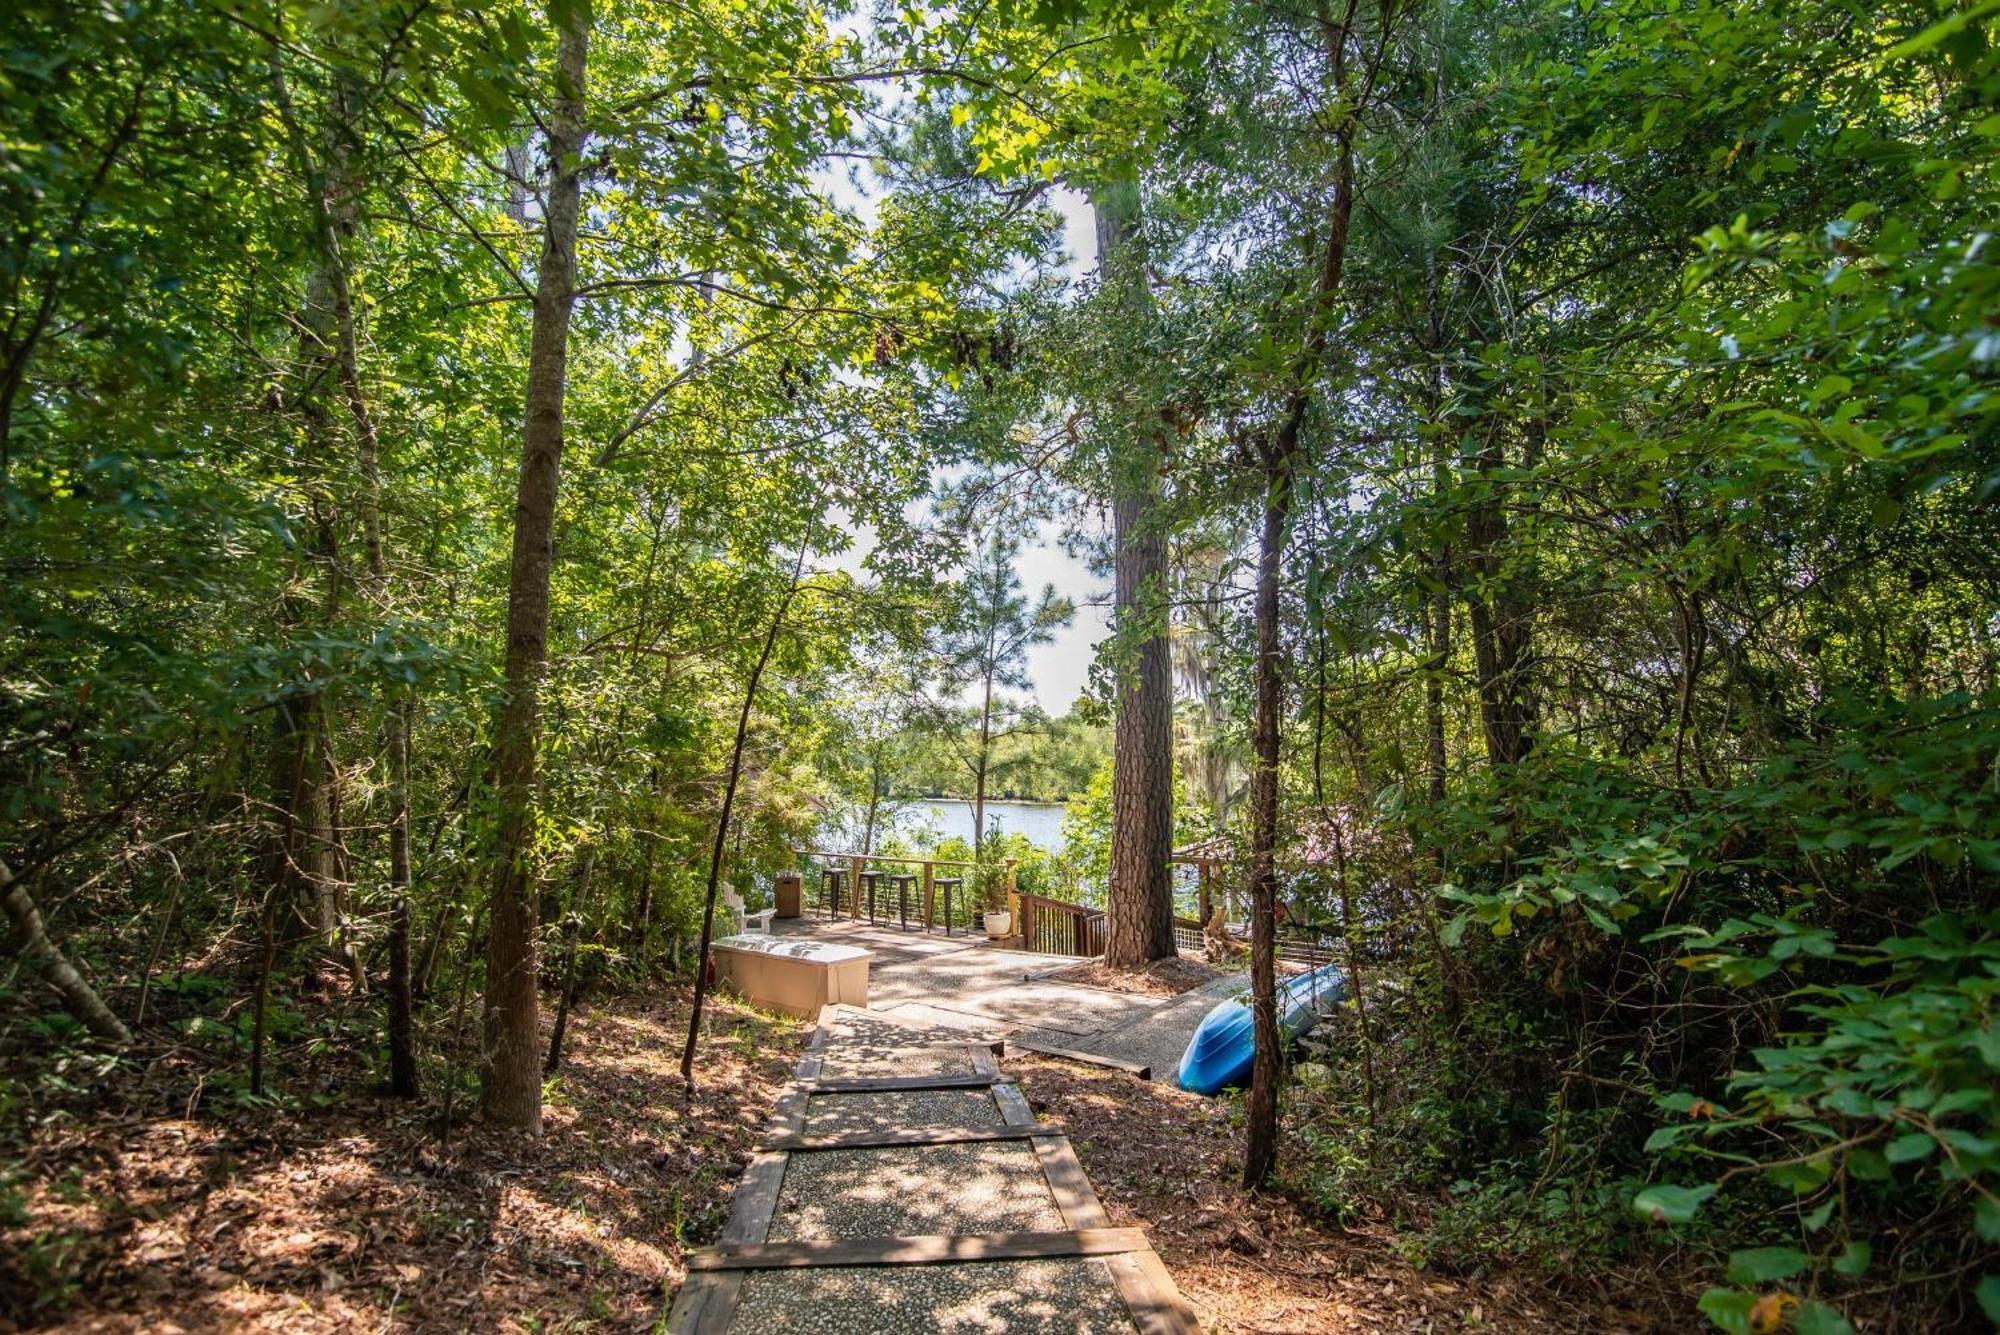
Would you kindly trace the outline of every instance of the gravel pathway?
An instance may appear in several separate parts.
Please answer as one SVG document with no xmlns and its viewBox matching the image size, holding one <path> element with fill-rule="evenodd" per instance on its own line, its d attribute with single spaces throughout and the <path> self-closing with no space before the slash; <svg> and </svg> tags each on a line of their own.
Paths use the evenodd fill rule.
<svg viewBox="0 0 2000 1335">
<path fill-rule="evenodd" d="M 931 1146 L 819 1151 L 791 1155 L 768 1236 L 773 1241 L 939 1234 L 1062 1230 L 1065 1222 L 1032 1146 L 1024 1142 L 1003 1141 Z"/>
<path fill-rule="evenodd" d="M 975 1068 L 963 1038 L 953 1046 L 872 1046 L 836 1041 L 824 1052 L 820 1074 L 822 1079 L 857 1078 L 861 1077 L 972 1074 Z"/>
<path fill-rule="evenodd" d="M 882 1017 L 853 1008 L 843 1008 L 838 1017 L 827 1027 L 830 1050 L 837 1051 L 855 1045 L 874 1047 L 903 1047 L 930 1043 L 967 1041 L 963 1030 L 932 1025 L 912 1024 Z"/>
<path fill-rule="evenodd" d="M 879 1091 L 862 1094 L 825 1094 L 810 1097 L 803 1127 L 808 1136 L 879 1130 L 884 1127 L 999 1126 L 1005 1122 L 992 1095 L 985 1089 Z"/>
<path fill-rule="evenodd" d="M 819 1335 L 876 1335 L 880 1332 L 936 1332 L 965 1335 L 975 1332 L 1026 1332 L 1038 1335 L 1131 1335 L 1135 1326 L 1104 1264 L 1091 1258 L 1007 1262 L 972 1262 L 900 1267 L 848 1267 L 755 1272 L 744 1279 L 734 1329 L 753 1332 L 812 1331 Z"/>
<path fill-rule="evenodd" d="M 819 1335 L 1034 1333 L 1053 1335 L 1137 1335 L 1134 1310 L 1146 1312 L 1149 1327 L 1192 1335 L 1199 1327 L 1140 1238 L 1066 1236 L 1056 1242 L 1003 1239 L 1002 1252 L 1117 1248 L 1114 1262 L 1087 1255 L 924 1263 L 869 1240 L 1021 1233 L 1067 1234 L 1108 1224 L 1066 1137 L 1053 1134 L 1034 1142 L 1017 1139 L 780 1152 L 768 1171 L 746 1174 L 732 1213 L 734 1243 L 842 1243 L 847 1260 L 875 1259 L 874 1265 L 814 1265 L 811 1260 L 836 1257 L 808 1247 L 804 1265 L 691 1274 L 673 1308 L 670 1330 L 726 1328 L 735 1335 L 806 1331 Z M 827 1013 L 825 1042 L 799 1067 L 803 1105 L 790 1101 L 777 1125 L 786 1134 L 822 1135 L 903 1128 L 1005 1126 L 1010 1100 L 985 1087 L 809 1093 L 808 1080 L 867 1075 L 955 1075 L 985 1070 L 987 1079 L 1005 1083 L 963 1031 L 900 1023 L 879 1013 L 846 1007 Z M 754 1266 L 760 1258 L 739 1252 L 734 1260 Z"/>
</svg>

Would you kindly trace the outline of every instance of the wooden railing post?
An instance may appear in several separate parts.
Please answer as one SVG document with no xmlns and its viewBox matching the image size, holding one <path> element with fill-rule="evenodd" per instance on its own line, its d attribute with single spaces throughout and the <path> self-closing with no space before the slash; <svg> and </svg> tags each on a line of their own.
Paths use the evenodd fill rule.
<svg viewBox="0 0 2000 1335">
<path fill-rule="evenodd" d="M 1006 899 L 1010 912 L 1010 921 L 1016 926 L 1016 930 L 1024 931 L 1025 927 L 1021 914 L 1021 903 L 1016 884 L 1016 858 L 1009 857 L 1005 860 L 1004 877 L 1004 884 Z M 1024 933 L 1023 940 L 1024 947 L 1029 948 L 1026 937 Z"/>
<path fill-rule="evenodd" d="M 922 862 L 922 886 L 921 897 L 925 932 L 929 932 L 933 926 L 934 890 L 934 862 L 927 859 Z"/>
<path fill-rule="evenodd" d="M 867 859 L 858 855 L 851 858 L 851 884 L 852 896 L 850 900 L 850 918 L 858 920 L 861 915 L 861 885 Z"/>
</svg>

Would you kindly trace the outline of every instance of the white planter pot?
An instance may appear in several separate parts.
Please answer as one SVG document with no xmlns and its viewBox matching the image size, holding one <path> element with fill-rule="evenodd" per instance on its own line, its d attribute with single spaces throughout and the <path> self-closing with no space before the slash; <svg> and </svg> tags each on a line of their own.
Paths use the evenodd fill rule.
<svg viewBox="0 0 2000 1335">
<path fill-rule="evenodd" d="M 986 933 L 990 939 L 1001 939 L 1011 934 L 1011 912 L 1005 910 L 997 911 L 990 910 L 984 913 L 983 921 Z"/>
</svg>

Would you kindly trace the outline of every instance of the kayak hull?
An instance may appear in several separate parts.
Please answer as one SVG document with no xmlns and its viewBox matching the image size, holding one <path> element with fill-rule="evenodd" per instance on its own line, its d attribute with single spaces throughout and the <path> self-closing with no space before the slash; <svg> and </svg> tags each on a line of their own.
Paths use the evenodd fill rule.
<svg viewBox="0 0 2000 1335">
<path fill-rule="evenodd" d="M 1250 1007 L 1244 1000 L 1231 998 L 1216 1005 L 1200 1023 L 1182 1056 L 1178 1074 L 1179 1087 L 1208 1096 L 1228 1087 L 1247 1087 L 1254 1058 L 1254 1024 Z M 1289 980 L 1277 990 L 1279 1024 L 1287 1042 L 1310 1030 L 1323 1008 L 1344 999 L 1347 984 L 1343 971 L 1334 964 Z"/>
</svg>

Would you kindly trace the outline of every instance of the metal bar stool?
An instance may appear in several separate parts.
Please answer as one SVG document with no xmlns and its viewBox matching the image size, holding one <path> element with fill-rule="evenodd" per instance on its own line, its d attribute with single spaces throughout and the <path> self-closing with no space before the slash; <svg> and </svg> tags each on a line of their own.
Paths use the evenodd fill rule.
<svg viewBox="0 0 2000 1335">
<path fill-rule="evenodd" d="M 909 898 L 919 878 L 915 874 L 902 873 L 890 876 L 891 884 L 895 891 L 898 902 L 900 930 L 907 930 Z"/>
<path fill-rule="evenodd" d="M 868 917 L 871 924 L 876 918 L 876 891 L 882 873 L 874 870 L 860 872 L 860 880 L 866 892 L 866 904 Z"/>
<path fill-rule="evenodd" d="M 944 919 L 947 936 L 952 936 L 954 929 L 953 894 L 962 886 L 962 877 L 944 877 L 934 879 L 934 889 L 942 893 L 944 908 Z"/>
<path fill-rule="evenodd" d="M 840 868 L 828 868 L 823 873 L 821 904 L 823 912 L 830 917 L 839 917 L 841 898 L 846 875 L 845 870 Z"/>
</svg>

